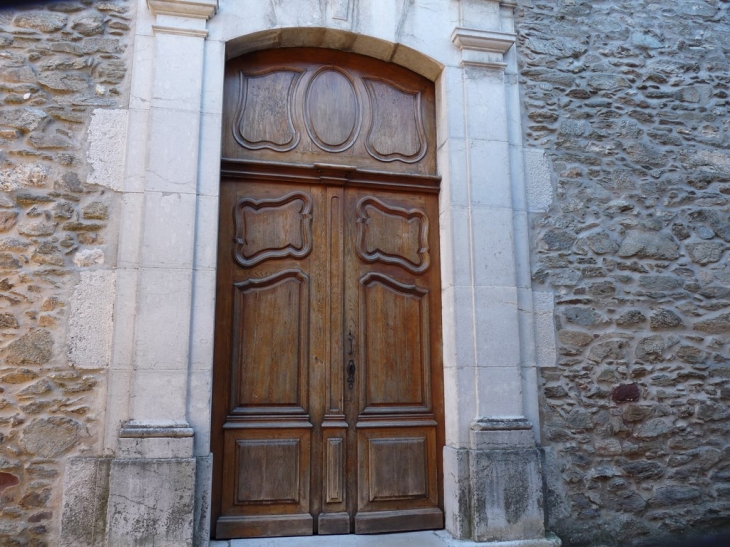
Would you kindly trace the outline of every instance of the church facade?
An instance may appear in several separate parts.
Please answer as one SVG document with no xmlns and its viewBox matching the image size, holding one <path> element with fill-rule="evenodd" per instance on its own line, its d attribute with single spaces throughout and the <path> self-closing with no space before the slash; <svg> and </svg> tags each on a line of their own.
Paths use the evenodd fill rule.
<svg viewBox="0 0 730 547">
<path fill-rule="evenodd" d="M 208 545 L 210 540 L 261 536 L 391 532 L 443 528 L 455 538 L 497 545 L 623 545 L 723 531 L 730 523 L 730 297 L 729 7 L 721 0 L 690 0 L 672 5 L 652 0 L 320 0 L 314 1 L 155 0 L 79 1 L 22 5 L 0 12 L 0 337 L 0 543 L 11 545 Z"/>
</svg>

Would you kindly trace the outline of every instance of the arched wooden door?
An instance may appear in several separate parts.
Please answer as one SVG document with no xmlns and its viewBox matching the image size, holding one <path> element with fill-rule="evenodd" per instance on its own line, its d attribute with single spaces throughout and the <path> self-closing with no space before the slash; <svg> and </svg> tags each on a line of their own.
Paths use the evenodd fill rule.
<svg viewBox="0 0 730 547">
<path fill-rule="evenodd" d="M 400 531 L 443 527 L 442 458 L 443 422 L 438 221 L 439 180 L 435 175 L 434 96 L 432 83 L 403 68 L 357 55 L 321 49 L 283 49 L 247 55 L 229 62 L 226 74 L 218 265 L 212 448 L 214 454 L 213 531 L 216 538 Z"/>
</svg>

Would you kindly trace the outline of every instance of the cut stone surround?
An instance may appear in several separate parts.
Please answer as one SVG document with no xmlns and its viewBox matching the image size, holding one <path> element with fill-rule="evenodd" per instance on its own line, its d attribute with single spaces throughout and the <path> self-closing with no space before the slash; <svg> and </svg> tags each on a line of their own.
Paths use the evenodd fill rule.
<svg viewBox="0 0 730 547">
<path fill-rule="evenodd" d="M 133 540 L 136 545 L 206 545 L 209 537 L 210 479 L 210 410 L 221 123 L 223 70 L 226 58 L 261 49 L 298 46 L 330 47 L 361 53 L 404 66 L 436 81 L 438 160 L 442 181 L 440 204 L 446 432 L 444 455 L 446 527 L 452 537 L 494 542 L 529 541 L 523 545 L 553 545 L 544 539 L 541 468 L 535 441 L 539 436 L 536 379 L 535 323 L 530 279 L 526 189 L 514 50 L 513 3 L 493 0 L 427 1 L 416 3 L 351 1 L 331 11 L 315 0 L 286 4 L 235 1 L 201 2 L 139 0 L 127 134 L 126 163 L 117 274 L 117 295 L 104 453 L 111 457 L 107 495 L 88 503 L 108 502 L 105 534 L 110 546 Z M 167 508 L 175 523 L 152 518 L 144 507 Z"/>
</svg>

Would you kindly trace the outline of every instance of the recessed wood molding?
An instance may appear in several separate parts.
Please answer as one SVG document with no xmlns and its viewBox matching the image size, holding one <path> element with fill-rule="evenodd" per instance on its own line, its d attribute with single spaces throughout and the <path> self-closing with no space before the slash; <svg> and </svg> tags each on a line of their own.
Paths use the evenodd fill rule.
<svg viewBox="0 0 730 547">
<path fill-rule="evenodd" d="M 310 254 L 312 237 L 311 225 L 312 221 L 312 200 L 305 192 L 294 192 L 281 197 L 258 200 L 246 198 L 240 199 L 234 209 L 236 228 L 236 241 L 235 259 L 241 266 L 251 267 L 266 260 L 290 257 L 300 260 Z"/>
<path fill-rule="evenodd" d="M 428 219 L 425 213 L 417 208 L 409 210 L 389 205 L 374 197 L 366 197 L 357 204 L 357 222 L 358 234 L 356 251 L 359 257 L 367 263 L 380 262 L 399 266 L 414 274 L 419 274 L 427 271 L 430 265 L 428 238 Z M 399 239 L 392 238 L 392 233 L 400 234 Z"/>
<path fill-rule="evenodd" d="M 216 13 L 218 6 L 217 0 L 202 0 L 198 1 L 176 0 L 147 0 L 148 8 L 153 15 L 158 15 L 158 14 L 201 19 L 209 19 Z"/>
</svg>

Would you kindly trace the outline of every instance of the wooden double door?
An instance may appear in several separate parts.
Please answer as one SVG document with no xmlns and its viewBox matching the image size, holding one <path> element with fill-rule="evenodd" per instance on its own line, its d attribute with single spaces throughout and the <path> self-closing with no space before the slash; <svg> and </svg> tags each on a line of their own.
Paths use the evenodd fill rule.
<svg viewBox="0 0 730 547">
<path fill-rule="evenodd" d="M 299 167 L 242 161 L 224 163 L 222 176 L 213 417 L 214 487 L 214 534 L 217 538 L 381 532 L 441 528 L 443 524 L 442 464 L 443 424 L 437 184 L 435 177 L 408 177 L 327 166 Z"/>
</svg>

